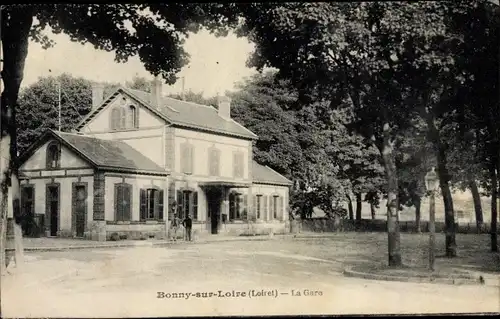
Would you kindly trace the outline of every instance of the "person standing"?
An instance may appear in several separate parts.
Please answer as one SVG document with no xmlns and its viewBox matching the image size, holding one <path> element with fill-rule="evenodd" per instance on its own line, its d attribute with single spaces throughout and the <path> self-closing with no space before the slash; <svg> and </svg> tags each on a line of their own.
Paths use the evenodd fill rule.
<svg viewBox="0 0 500 319">
<path fill-rule="evenodd" d="M 172 233 L 173 241 L 176 241 L 177 239 L 177 232 L 180 226 L 180 220 L 177 216 L 177 214 L 174 214 L 172 221 Z"/>
<path fill-rule="evenodd" d="M 186 241 L 190 241 L 192 240 L 191 236 L 192 232 L 192 221 L 191 216 L 192 215 L 188 214 L 182 223 L 185 229 L 185 239 Z"/>
</svg>

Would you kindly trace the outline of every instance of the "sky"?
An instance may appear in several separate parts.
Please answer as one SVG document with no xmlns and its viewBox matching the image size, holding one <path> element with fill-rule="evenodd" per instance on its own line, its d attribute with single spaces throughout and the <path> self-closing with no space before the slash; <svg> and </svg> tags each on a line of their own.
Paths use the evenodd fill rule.
<svg viewBox="0 0 500 319">
<path fill-rule="evenodd" d="M 114 53 L 96 50 L 89 44 L 83 45 L 70 41 L 68 36 L 63 34 L 49 34 L 56 43 L 55 47 L 45 50 L 37 43 L 31 42 L 29 48 L 22 87 L 26 87 L 35 82 L 40 77 L 52 75 L 56 76 L 63 73 L 68 73 L 76 77 L 82 77 L 92 81 L 104 81 L 124 83 L 131 80 L 135 75 L 152 79 L 152 75 L 146 71 L 137 57 L 132 58 L 126 63 L 118 63 L 114 61 Z M 181 70 L 178 77 L 185 77 L 185 91 L 201 92 L 207 97 L 222 94 L 227 90 L 233 90 L 236 83 L 255 73 L 254 69 L 247 68 L 245 63 L 254 46 L 246 38 L 237 38 L 233 33 L 223 38 L 218 38 L 205 31 L 201 31 L 192 35 L 185 42 L 184 49 L 190 56 L 190 63 Z M 173 86 L 164 85 L 163 94 L 181 92 L 182 86 L 180 78 Z"/>
</svg>

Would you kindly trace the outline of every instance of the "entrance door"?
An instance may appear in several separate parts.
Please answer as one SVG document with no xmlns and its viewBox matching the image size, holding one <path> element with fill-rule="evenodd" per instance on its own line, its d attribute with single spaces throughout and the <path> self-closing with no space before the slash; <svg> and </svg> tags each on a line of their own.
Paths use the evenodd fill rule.
<svg viewBox="0 0 500 319">
<path fill-rule="evenodd" d="M 59 185 L 54 186 L 48 186 L 47 190 L 48 202 L 48 208 L 50 224 L 50 236 L 57 236 L 59 225 Z"/>
<path fill-rule="evenodd" d="M 75 213 L 76 235 L 78 237 L 83 237 L 84 235 L 85 226 L 86 204 L 86 187 L 82 185 L 77 185 L 75 191 L 76 196 L 75 201 Z"/>
<path fill-rule="evenodd" d="M 207 192 L 207 197 L 208 215 L 210 219 L 211 223 L 211 233 L 214 234 L 218 234 L 218 229 L 220 217 L 220 210 L 221 192 L 218 190 L 214 189 L 212 190 Z"/>
</svg>

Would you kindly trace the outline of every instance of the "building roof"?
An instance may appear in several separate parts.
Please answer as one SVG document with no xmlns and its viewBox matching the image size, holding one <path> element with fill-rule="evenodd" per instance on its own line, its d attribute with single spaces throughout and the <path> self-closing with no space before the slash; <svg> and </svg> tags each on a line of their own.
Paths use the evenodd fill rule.
<svg viewBox="0 0 500 319">
<path fill-rule="evenodd" d="M 272 169 L 270 167 L 261 165 L 255 161 L 253 161 L 252 171 L 253 183 L 263 184 L 280 185 L 284 185 L 288 186 L 294 184 L 290 180 L 285 177 Z"/>
<path fill-rule="evenodd" d="M 217 109 L 211 106 L 194 103 L 175 99 L 167 97 L 162 97 L 162 104 L 158 107 L 153 106 L 150 102 L 150 93 L 138 90 L 121 87 L 106 99 L 103 103 L 88 114 L 77 127 L 79 129 L 86 123 L 98 114 L 115 97 L 117 92 L 124 92 L 148 109 L 168 122 L 176 126 L 206 131 L 211 133 L 215 133 L 249 139 L 258 139 L 257 135 L 232 119 L 225 119 L 219 115 Z"/>
<path fill-rule="evenodd" d="M 129 145 L 122 141 L 101 139 L 97 138 L 73 133 L 57 132 L 49 130 L 43 137 L 21 156 L 22 160 L 26 160 L 28 156 L 32 154 L 41 144 L 51 137 L 55 138 L 77 153 L 93 165 L 98 168 L 110 170 L 121 170 L 132 171 L 136 173 L 158 173 L 168 175 L 167 171 Z"/>
<path fill-rule="evenodd" d="M 199 104 L 175 99 L 167 97 L 162 97 L 162 105 L 159 106 L 158 111 L 166 117 L 171 122 L 175 125 L 184 126 L 206 130 L 217 133 L 224 133 L 252 139 L 258 138 L 255 134 L 232 119 L 225 119 L 218 114 L 218 110 L 212 106 Z M 152 107 L 149 102 L 150 93 L 138 90 L 125 88 L 129 93 L 137 97 L 148 106 Z"/>
</svg>

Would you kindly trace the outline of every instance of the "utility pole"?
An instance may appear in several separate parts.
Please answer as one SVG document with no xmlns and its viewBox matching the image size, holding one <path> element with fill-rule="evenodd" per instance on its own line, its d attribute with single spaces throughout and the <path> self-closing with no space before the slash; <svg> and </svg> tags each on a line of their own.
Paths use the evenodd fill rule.
<svg viewBox="0 0 500 319">
<path fill-rule="evenodd" d="M 59 79 L 57 83 L 58 91 L 58 131 L 61 132 L 61 84 Z"/>
<path fill-rule="evenodd" d="M 181 91 L 181 100 L 183 100 L 184 102 L 185 98 L 185 78 L 184 75 L 181 79 L 182 83 L 181 81 L 182 86 Z"/>
</svg>

